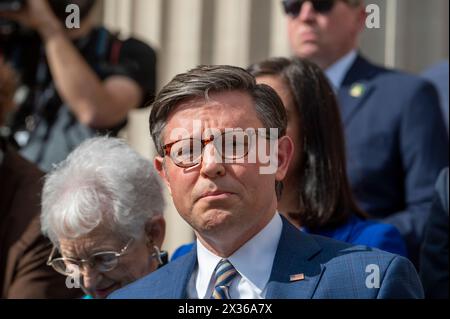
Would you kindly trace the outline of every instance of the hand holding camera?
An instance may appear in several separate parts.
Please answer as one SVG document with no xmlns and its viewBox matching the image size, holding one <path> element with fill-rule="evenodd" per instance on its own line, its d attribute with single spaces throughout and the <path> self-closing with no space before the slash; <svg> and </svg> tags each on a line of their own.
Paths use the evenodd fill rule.
<svg viewBox="0 0 450 319">
<path fill-rule="evenodd" d="M 62 30 L 61 24 L 53 12 L 49 3 L 47 0 L 29 0 L 21 2 L 16 0 L 14 1 L 2 1 L 0 8 L 4 8 L 6 10 L 0 10 L 0 18 L 11 20 L 17 22 L 23 26 L 36 30 L 44 39 L 49 35 Z"/>
</svg>

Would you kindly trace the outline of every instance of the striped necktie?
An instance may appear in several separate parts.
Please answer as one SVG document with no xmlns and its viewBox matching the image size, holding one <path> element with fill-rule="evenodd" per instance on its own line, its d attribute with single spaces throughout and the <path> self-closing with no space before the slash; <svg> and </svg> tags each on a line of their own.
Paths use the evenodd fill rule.
<svg viewBox="0 0 450 319">
<path fill-rule="evenodd" d="M 222 259 L 217 266 L 214 275 L 215 279 L 214 290 L 211 299 L 230 299 L 229 290 L 232 281 L 235 277 L 237 273 L 236 269 L 233 266 L 228 260 Z"/>
</svg>

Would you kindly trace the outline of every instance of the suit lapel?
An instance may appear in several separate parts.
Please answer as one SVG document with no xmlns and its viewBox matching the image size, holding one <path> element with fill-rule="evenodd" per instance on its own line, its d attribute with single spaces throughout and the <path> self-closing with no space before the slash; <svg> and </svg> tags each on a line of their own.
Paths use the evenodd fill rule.
<svg viewBox="0 0 450 319">
<path fill-rule="evenodd" d="M 372 93 L 375 87 L 370 80 L 376 72 L 376 68 L 359 55 L 358 55 L 355 61 L 345 77 L 341 87 L 339 90 L 338 95 L 340 104 L 342 119 L 344 126 L 347 126 L 355 114 L 363 105 L 363 104 Z"/>
<path fill-rule="evenodd" d="M 316 288 L 325 269 L 326 268 L 313 258 L 322 250 L 315 240 L 310 236 L 304 234 L 293 226 L 283 218 L 283 229 L 274 262 L 267 289 L 266 299 L 307 299 L 311 298 Z"/>
<path fill-rule="evenodd" d="M 171 262 L 172 268 L 168 267 L 166 268 L 164 267 L 159 270 L 165 271 L 164 270 L 168 271 L 164 276 L 160 276 L 162 282 L 157 286 L 161 287 L 158 293 L 160 297 L 172 299 L 188 299 L 187 290 L 189 281 L 197 263 L 197 254 L 196 243 L 193 248 L 186 256 L 181 257 L 175 261 Z"/>
</svg>

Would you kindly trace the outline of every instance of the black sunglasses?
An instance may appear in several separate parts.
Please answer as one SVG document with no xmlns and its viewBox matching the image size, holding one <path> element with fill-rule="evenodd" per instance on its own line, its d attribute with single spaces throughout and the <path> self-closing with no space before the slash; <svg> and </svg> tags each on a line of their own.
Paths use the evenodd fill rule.
<svg viewBox="0 0 450 319">
<path fill-rule="evenodd" d="M 333 8 L 336 1 L 334 0 L 283 0 L 282 2 L 285 13 L 286 14 L 296 18 L 299 14 L 304 3 L 308 1 L 312 3 L 312 5 L 315 11 L 322 14 L 330 12 Z"/>
</svg>

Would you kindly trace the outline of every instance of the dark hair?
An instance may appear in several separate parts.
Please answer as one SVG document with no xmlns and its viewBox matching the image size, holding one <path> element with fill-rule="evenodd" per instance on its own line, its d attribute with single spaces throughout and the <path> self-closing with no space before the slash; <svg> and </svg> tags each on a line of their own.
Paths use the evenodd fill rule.
<svg viewBox="0 0 450 319">
<path fill-rule="evenodd" d="M 273 89 L 269 86 L 262 84 L 257 84 L 255 78 L 244 69 L 237 67 L 224 65 L 212 66 L 202 65 L 188 71 L 188 72 L 176 75 L 158 94 L 153 102 L 149 120 L 150 132 L 157 151 L 160 156 L 164 156 L 162 141 L 162 137 L 166 122 L 169 116 L 176 108 L 180 103 L 189 99 L 199 97 L 207 99 L 209 98 L 208 94 L 213 92 L 240 91 L 248 93 L 253 99 L 257 115 L 265 128 L 278 128 L 278 137 L 284 136 L 286 132 L 287 122 L 287 116 L 282 101 Z M 275 181 L 275 191 L 278 199 L 280 198 L 283 186 L 281 181 Z"/>
<path fill-rule="evenodd" d="M 250 66 L 248 71 L 256 77 L 267 75 L 280 77 L 285 83 L 290 92 L 297 110 L 300 116 L 300 138 L 303 142 L 301 165 L 301 176 L 298 176 L 298 188 L 300 208 L 299 217 L 301 225 L 311 229 L 318 228 L 331 228 L 343 223 L 354 213 L 364 218 L 368 217 L 357 205 L 352 194 L 347 175 L 344 136 L 336 97 L 327 79 L 319 67 L 311 62 L 298 58 L 272 58 Z"/>
</svg>

